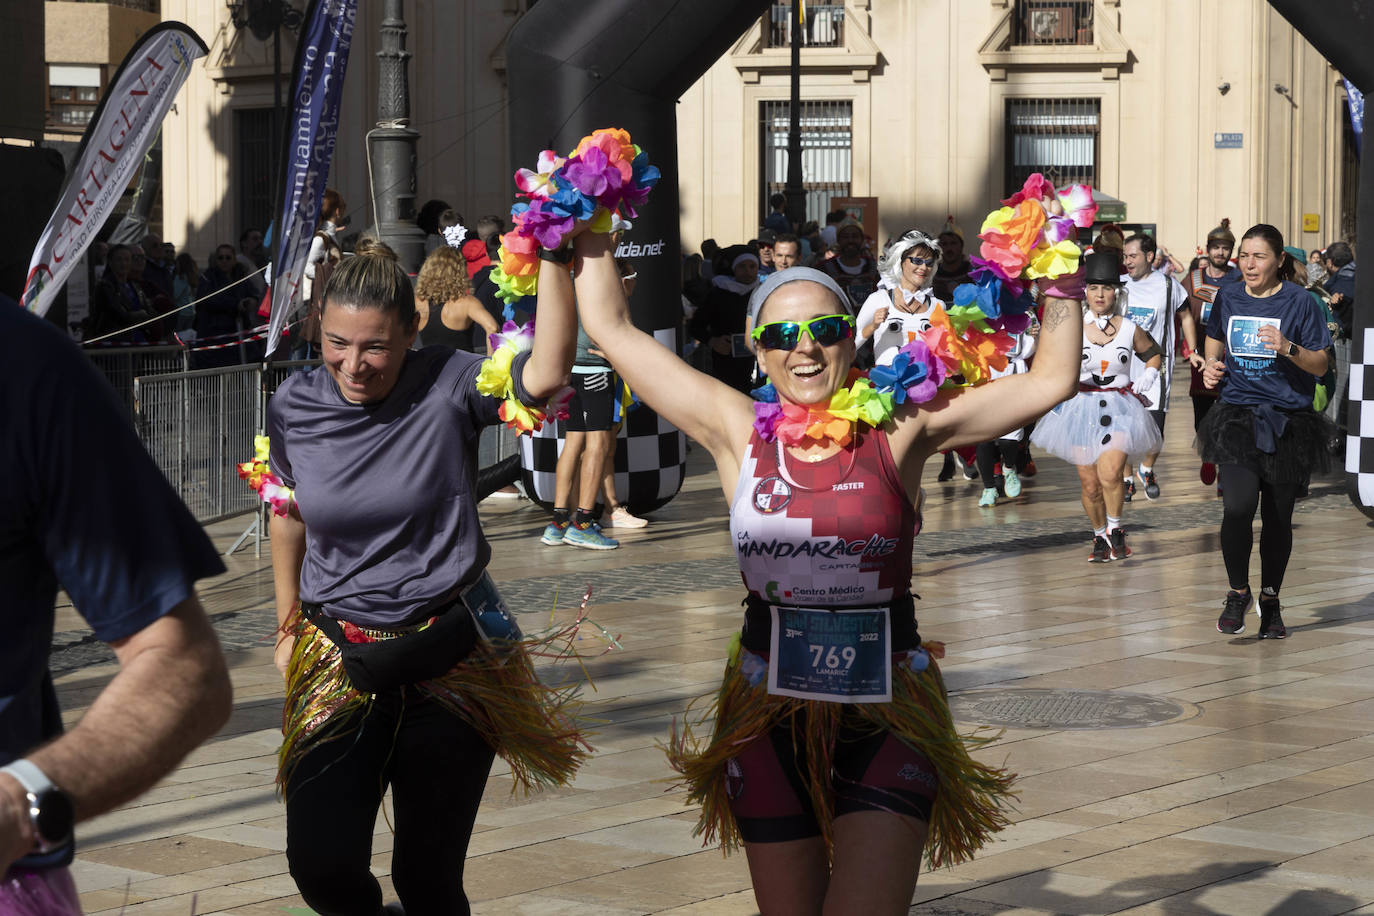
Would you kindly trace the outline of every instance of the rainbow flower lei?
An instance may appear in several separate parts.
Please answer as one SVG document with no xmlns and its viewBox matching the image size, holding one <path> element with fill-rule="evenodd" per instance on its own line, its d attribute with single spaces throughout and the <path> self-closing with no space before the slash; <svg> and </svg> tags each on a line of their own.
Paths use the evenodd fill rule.
<svg viewBox="0 0 1374 916">
<path fill-rule="evenodd" d="M 1021 322 L 1032 304 L 1027 289 L 1033 280 L 1056 280 L 1079 273 L 1081 252 L 1073 240 L 1076 228 L 1091 228 L 1098 208 L 1089 185 L 1076 184 L 1057 191 L 1041 173 L 1032 173 L 1018 192 L 1002 201 L 1003 206 L 986 217 L 980 231 L 980 256 L 971 256 L 973 283 L 960 285 L 954 292 L 954 307 L 976 307 L 985 319 L 996 320 L 1007 314 L 1021 319 L 1001 326 L 1010 333 L 1017 333 L 1025 327 Z"/>
<path fill-rule="evenodd" d="M 506 319 L 512 318 L 514 303 L 536 292 L 539 267 L 538 248 L 557 249 L 582 219 L 588 221 L 591 232 L 609 232 L 621 224 L 621 209 L 629 216 L 637 216 L 636 207 L 644 203 L 661 174 L 657 168 L 649 164 L 647 153 L 633 143 L 627 130 L 607 127 L 584 137 L 567 157 L 560 157 L 552 150 L 541 151 L 536 170 L 520 169 L 515 176 L 516 185 L 527 202 L 518 202 L 511 211 L 514 228 L 502 236 L 498 262 L 490 277 L 498 288 L 498 295 L 506 304 Z"/>
<path fill-rule="evenodd" d="M 256 436 L 254 441 L 255 449 L 254 459 L 237 465 L 237 472 L 270 508 L 277 516 L 286 516 L 294 499 L 294 490 L 286 487 L 280 478 L 271 470 L 268 462 L 269 456 L 270 439 L 266 436 Z"/>
<path fill-rule="evenodd" d="M 475 384 L 476 390 L 483 395 L 503 399 L 498 413 L 503 422 L 518 433 L 531 433 L 539 431 L 551 412 L 557 419 L 566 419 L 569 415 L 567 407 L 574 390 L 567 386 L 549 400 L 549 410 L 527 406 L 516 397 L 511 368 L 516 355 L 532 349 L 534 337 L 534 320 L 524 325 L 517 325 L 511 321 L 506 321 L 501 332 L 489 336 L 493 354 L 482 363 Z"/>
<path fill-rule="evenodd" d="M 1097 209 L 1087 185 L 1072 185 L 1058 193 L 1039 172 L 1030 176 L 1021 190 L 1003 202 L 1004 206 L 987 217 L 980 233 L 982 257 L 974 257 L 973 282 L 956 287 L 950 308 L 935 307 L 928 318 L 932 326 L 899 350 L 890 366 L 876 366 L 866 374 L 852 369 L 846 386 L 834 393 L 826 406 L 781 404 L 771 383 L 755 391 L 755 429 L 763 440 L 795 447 L 832 442 L 845 447 L 852 440 L 858 422 L 876 428 L 891 417 L 897 405 L 908 402 L 919 404 L 931 400 L 940 388 L 977 386 L 992 380 L 992 372 L 1006 369 L 1014 335 L 1028 328 L 1031 307 L 1030 280 L 1057 280 L 1078 273 L 1080 252 L 1073 238 L 1075 227 L 1091 227 Z"/>
</svg>

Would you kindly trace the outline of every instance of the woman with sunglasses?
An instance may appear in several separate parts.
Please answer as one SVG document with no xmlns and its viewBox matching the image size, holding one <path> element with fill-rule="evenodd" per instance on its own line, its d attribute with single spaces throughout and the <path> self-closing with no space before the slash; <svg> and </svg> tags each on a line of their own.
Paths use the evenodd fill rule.
<svg viewBox="0 0 1374 916">
<path fill-rule="evenodd" d="M 943 647 L 920 644 L 910 587 L 915 495 L 926 459 L 941 449 L 994 439 L 1047 410 L 1072 390 L 1080 340 L 1077 302 L 1049 299 L 1035 369 L 979 388 L 928 390 L 928 401 L 876 404 L 870 380 L 855 372 L 854 323 L 844 291 L 825 273 L 800 266 L 772 274 L 750 300 L 757 360 L 776 391 L 776 403 L 757 402 L 692 368 L 632 324 L 607 241 L 590 240 L 578 300 L 584 325 L 642 401 L 711 451 L 730 507 L 732 533 L 748 592 L 746 619 L 717 699 L 715 735 L 701 750 L 688 735 L 675 738 L 669 756 L 703 810 L 700 831 L 731 849 L 743 841 L 762 913 L 820 913 L 824 907 L 871 913 L 906 913 L 924 848 L 933 865 L 963 861 L 1006 821 L 1002 808 L 1011 777 L 973 761 L 952 726 L 937 663 Z"/>
<path fill-rule="evenodd" d="M 915 339 L 918 334 L 931 328 L 930 314 L 937 305 L 944 305 L 933 293 L 932 286 L 940 256 L 940 243 L 919 230 L 913 228 L 891 244 L 880 258 L 878 288 L 865 300 L 858 313 L 856 346 L 861 349 L 871 341 L 875 365 L 890 365 L 901 347 Z"/>
</svg>

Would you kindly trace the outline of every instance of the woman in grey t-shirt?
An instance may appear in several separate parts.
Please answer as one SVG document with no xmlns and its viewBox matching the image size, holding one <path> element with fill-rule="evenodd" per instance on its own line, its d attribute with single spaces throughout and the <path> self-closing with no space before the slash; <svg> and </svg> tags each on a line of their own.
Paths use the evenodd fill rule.
<svg viewBox="0 0 1374 916">
<path fill-rule="evenodd" d="M 564 705 L 569 697 L 542 688 L 520 644 L 500 656 L 478 639 L 472 616 L 498 598 L 484 570 L 491 554 L 478 520 L 474 490 L 477 440 L 483 427 L 499 422 L 503 400 L 483 393 L 502 380 L 517 412 L 542 404 L 566 384 L 577 332 L 567 263 L 541 264 L 538 326 L 526 351 L 497 360 L 441 347 L 412 350 L 418 324 L 412 284 L 393 257 L 380 253 L 349 258 L 327 280 L 322 315 L 322 368 L 288 377 L 267 408 L 271 467 L 296 498 L 287 515 L 272 517 L 273 565 L 281 636 L 275 658 L 287 681 L 279 780 L 287 807 L 287 861 L 303 897 L 318 913 L 372 916 L 382 911 L 381 889 L 369 870 L 376 813 L 388 786 L 393 794 L 395 837 L 391 876 L 402 902 L 417 912 L 467 913 L 462 876 L 467 845 L 491 762 L 499 752 L 525 787 L 567 783 L 581 761 L 585 747 Z M 390 652 L 398 678 L 371 682 L 342 658 Z"/>
</svg>

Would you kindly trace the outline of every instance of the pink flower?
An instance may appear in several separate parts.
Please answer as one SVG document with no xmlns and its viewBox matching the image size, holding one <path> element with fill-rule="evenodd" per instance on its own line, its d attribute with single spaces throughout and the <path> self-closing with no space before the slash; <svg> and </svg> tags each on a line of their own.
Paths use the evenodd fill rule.
<svg viewBox="0 0 1374 916">
<path fill-rule="evenodd" d="M 519 190 L 532 198 L 536 197 L 543 198 L 549 196 L 549 186 L 554 173 L 564 162 L 553 150 L 541 151 L 538 162 L 537 172 L 526 169 L 519 169 L 515 175 L 515 182 Z"/>
<path fill-rule="evenodd" d="M 1053 197 L 1055 193 L 1053 186 L 1041 173 L 1036 172 L 1031 174 L 1026 180 L 1022 189 L 1014 194 L 1009 198 L 1002 201 L 1004 205 L 1013 207 L 1025 200 L 1032 200 L 1039 201 L 1046 197 Z"/>
</svg>

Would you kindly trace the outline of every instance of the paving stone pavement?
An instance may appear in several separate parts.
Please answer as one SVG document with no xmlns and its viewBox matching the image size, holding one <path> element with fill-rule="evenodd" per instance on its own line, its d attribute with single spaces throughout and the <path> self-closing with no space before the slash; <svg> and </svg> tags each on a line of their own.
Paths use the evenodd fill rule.
<svg viewBox="0 0 1374 916">
<path fill-rule="evenodd" d="M 946 679 L 956 699 L 978 689 L 1088 691 L 1152 698 L 1188 713 L 1141 726 L 1127 709 L 1126 727 L 1012 727 L 980 755 L 1018 771 L 1021 796 L 1011 825 L 971 863 L 921 875 L 911 913 L 936 914 L 1374 914 L 1374 594 L 1374 546 L 1366 519 L 1351 508 L 1339 477 L 1315 480 L 1295 519 L 1295 552 L 1283 593 L 1291 637 L 1280 643 L 1219 635 L 1213 626 L 1226 582 L 1216 544 L 1221 504 L 1197 480 L 1186 407 L 1172 422 L 1158 469 L 1165 496 L 1126 509 L 1134 556 L 1121 564 L 1087 564 L 1088 537 L 1072 469 L 1046 458 L 1020 498 L 979 510 L 977 482 L 937 483 L 927 468 L 926 530 L 917 541 L 915 586 L 923 635 L 947 642 Z M 588 713 L 598 721 L 595 755 L 570 786 L 527 798 L 512 795 L 508 769 L 498 761 L 484 797 L 466 867 L 467 888 L 478 914 L 757 913 L 742 856 L 724 858 L 692 836 L 696 814 L 672 785 L 658 744 L 690 701 L 717 686 L 726 643 L 739 624 L 741 588 L 716 477 L 697 448 L 684 491 L 639 531 L 621 532 L 622 549 L 602 552 L 537 544 L 546 517 L 529 503 L 487 503 L 481 515 L 493 548 L 492 573 L 529 630 L 574 606 L 591 583 L 593 618 L 621 637 L 623 649 L 589 661 Z M 143 798 L 81 826 L 75 876 L 88 914 L 307 914 L 286 870 L 284 813 L 273 789 L 282 683 L 271 663 L 271 572 L 250 547 L 228 559 L 229 572 L 203 584 L 202 595 L 230 658 L 237 699 L 231 723 Z M 74 721 L 114 671 L 109 654 L 65 607 L 58 614 L 54 671 L 68 721 Z M 391 831 L 379 818 L 372 867 L 390 894 Z M 210 527 L 225 547 L 247 523 L 242 518 Z M 570 669 L 542 666 L 547 677 L 567 677 Z"/>
</svg>

